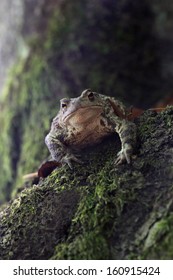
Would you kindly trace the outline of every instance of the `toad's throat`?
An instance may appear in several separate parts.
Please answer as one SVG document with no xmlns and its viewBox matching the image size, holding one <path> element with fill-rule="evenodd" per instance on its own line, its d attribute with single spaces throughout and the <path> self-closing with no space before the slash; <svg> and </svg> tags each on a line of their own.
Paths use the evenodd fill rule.
<svg viewBox="0 0 173 280">
<path fill-rule="evenodd" d="M 75 124 L 75 123 L 78 124 L 87 122 L 92 121 L 99 116 L 100 116 L 103 111 L 103 109 L 102 107 L 97 105 L 98 106 L 93 106 L 83 107 L 83 108 L 81 107 L 68 114 L 68 115 L 64 117 L 63 121 L 67 123 L 67 122 Z"/>
</svg>

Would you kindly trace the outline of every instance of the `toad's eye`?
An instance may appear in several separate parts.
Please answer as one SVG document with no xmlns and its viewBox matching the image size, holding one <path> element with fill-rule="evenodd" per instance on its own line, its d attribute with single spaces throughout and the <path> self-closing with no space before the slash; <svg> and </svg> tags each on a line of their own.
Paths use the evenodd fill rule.
<svg viewBox="0 0 173 280">
<path fill-rule="evenodd" d="M 90 101 L 94 101 L 94 96 L 93 92 L 91 92 L 88 94 L 88 98 Z"/>
<path fill-rule="evenodd" d="M 66 103 L 62 103 L 61 106 L 63 108 L 67 108 L 67 104 Z"/>
<path fill-rule="evenodd" d="M 66 109 L 70 101 L 70 99 L 64 98 L 60 100 L 60 105 L 61 109 Z"/>
</svg>

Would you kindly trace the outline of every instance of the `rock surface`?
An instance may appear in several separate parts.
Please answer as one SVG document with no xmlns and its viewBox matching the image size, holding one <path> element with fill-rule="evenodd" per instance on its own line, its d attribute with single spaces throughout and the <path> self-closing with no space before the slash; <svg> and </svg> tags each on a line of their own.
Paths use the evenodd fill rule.
<svg viewBox="0 0 173 280">
<path fill-rule="evenodd" d="M 17 198 L 12 201 L 9 206 L 0 213 L 0 259 L 7 259 L 128 259 L 173 259 L 173 190 L 172 186 L 173 174 L 173 130 L 172 126 L 173 120 L 173 108 L 169 107 L 165 111 L 158 114 L 152 111 L 147 111 L 136 121 L 138 129 L 138 146 L 136 150 L 136 157 L 130 165 L 124 164 L 115 168 L 113 164 L 116 153 L 119 149 L 120 142 L 117 136 L 106 139 L 102 143 L 83 152 L 83 157 L 86 163 L 82 166 L 76 163 L 73 170 L 63 167 L 56 170 L 48 177 L 35 185 L 22 191 Z"/>
</svg>

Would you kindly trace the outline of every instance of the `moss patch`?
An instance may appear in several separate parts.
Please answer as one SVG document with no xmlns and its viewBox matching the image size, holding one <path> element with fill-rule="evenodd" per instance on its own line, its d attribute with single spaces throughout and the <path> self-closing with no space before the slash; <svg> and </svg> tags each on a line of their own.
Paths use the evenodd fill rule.
<svg viewBox="0 0 173 280">
<path fill-rule="evenodd" d="M 3 259 L 44 259 L 51 255 L 54 247 L 57 242 L 64 241 L 65 237 L 67 234 L 79 197 L 79 196 L 75 190 L 67 190 L 62 192 L 56 191 L 54 187 L 48 187 L 50 188 L 33 186 L 31 189 L 23 191 L 19 198 L 18 198 L 11 204 L 10 208 L 7 208 L 1 217 L 2 221 L 1 228 L 1 236 L 0 245 L 1 249 L 0 258 Z"/>
<path fill-rule="evenodd" d="M 164 219 L 162 219 L 153 225 L 153 226 L 150 230 L 149 234 L 146 241 L 143 256 L 143 258 L 152 259 L 156 259 L 156 258 L 164 260 L 168 260 L 173 259 L 173 214 L 171 213 Z"/>
</svg>

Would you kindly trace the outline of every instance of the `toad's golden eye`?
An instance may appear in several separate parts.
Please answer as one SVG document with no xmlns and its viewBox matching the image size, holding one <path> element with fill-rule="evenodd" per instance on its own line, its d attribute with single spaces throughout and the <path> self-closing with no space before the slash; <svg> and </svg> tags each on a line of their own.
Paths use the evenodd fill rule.
<svg viewBox="0 0 173 280">
<path fill-rule="evenodd" d="M 60 106 L 62 109 L 66 109 L 70 101 L 70 99 L 64 98 L 60 100 Z"/>
<path fill-rule="evenodd" d="M 88 98 L 90 101 L 94 101 L 94 96 L 93 92 L 91 92 L 88 94 Z"/>
</svg>

